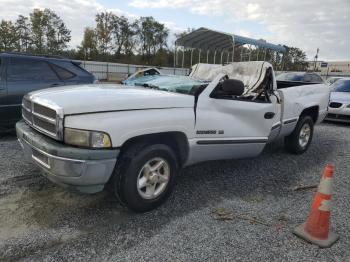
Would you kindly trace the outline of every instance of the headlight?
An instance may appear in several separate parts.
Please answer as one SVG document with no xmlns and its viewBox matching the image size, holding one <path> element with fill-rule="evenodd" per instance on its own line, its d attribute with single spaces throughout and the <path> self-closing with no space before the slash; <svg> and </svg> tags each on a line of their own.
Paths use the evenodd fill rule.
<svg viewBox="0 0 350 262">
<path fill-rule="evenodd" d="M 64 142 L 67 144 L 84 147 L 101 148 L 108 148 L 112 147 L 112 144 L 109 135 L 103 132 L 93 131 L 74 129 L 69 128 L 65 128 L 64 131 Z"/>
</svg>

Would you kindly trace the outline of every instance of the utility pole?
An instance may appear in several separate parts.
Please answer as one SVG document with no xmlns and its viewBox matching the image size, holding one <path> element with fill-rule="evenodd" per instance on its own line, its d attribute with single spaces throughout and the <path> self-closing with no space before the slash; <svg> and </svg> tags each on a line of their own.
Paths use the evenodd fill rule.
<svg viewBox="0 0 350 262">
<path fill-rule="evenodd" d="M 314 70 L 312 71 L 316 71 L 316 66 L 319 52 L 319 48 L 317 48 L 317 50 L 314 60 Z"/>
</svg>

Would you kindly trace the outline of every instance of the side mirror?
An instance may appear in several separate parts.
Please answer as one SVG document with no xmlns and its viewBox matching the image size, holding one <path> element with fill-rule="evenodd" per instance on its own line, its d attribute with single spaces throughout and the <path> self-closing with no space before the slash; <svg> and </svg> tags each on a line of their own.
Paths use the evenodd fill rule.
<svg viewBox="0 0 350 262">
<path fill-rule="evenodd" d="M 227 79 L 222 82 L 222 91 L 224 95 L 236 96 L 240 96 L 244 93 L 245 87 L 244 89 L 244 84 L 242 81 L 235 79 Z"/>
</svg>

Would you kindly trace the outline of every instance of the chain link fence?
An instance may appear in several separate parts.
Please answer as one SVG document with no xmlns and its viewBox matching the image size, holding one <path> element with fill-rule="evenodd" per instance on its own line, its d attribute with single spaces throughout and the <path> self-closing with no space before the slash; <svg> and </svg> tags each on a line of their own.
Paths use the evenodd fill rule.
<svg viewBox="0 0 350 262">
<path fill-rule="evenodd" d="M 126 78 L 127 76 L 145 68 L 153 67 L 155 66 L 137 65 L 130 64 L 112 63 L 105 62 L 89 61 L 80 61 L 82 67 L 93 74 L 98 80 L 115 81 L 121 80 Z M 185 68 L 158 67 L 157 67 L 161 72 L 165 74 L 184 75 L 189 75 L 189 69 Z"/>
</svg>

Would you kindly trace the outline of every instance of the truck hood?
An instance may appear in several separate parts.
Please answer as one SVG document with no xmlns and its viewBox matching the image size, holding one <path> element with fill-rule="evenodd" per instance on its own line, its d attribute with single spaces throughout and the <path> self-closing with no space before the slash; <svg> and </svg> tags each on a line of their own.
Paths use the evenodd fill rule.
<svg viewBox="0 0 350 262">
<path fill-rule="evenodd" d="M 151 89 L 131 87 L 123 85 L 99 84 L 94 85 L 83 85 L 60 87 L 40 90 L 28 94 L 31 100 L 32 99 L 45 104 L 52 104 L 63 109 L 63 113 L 66 115 L 99 112 L 129 110 L 152 109 L 177 108 L 193 107 L 194 103 L 194 96 Z"/>
<path fill-rule="evenodd" d="M 331 92 L 330 101 L 334 102 L 349 103 L 350 103 L 350 92 Z"/>
</svg>

